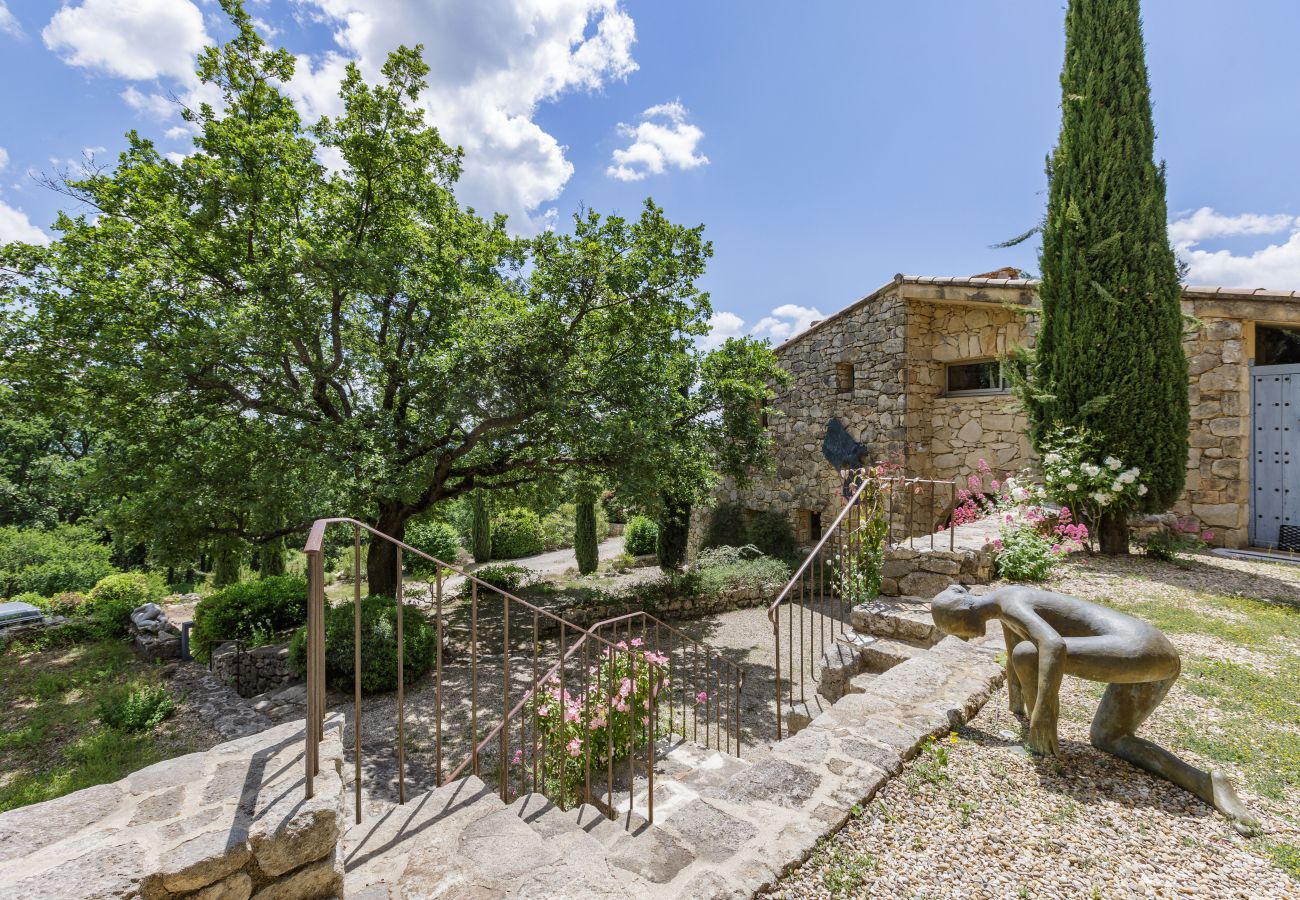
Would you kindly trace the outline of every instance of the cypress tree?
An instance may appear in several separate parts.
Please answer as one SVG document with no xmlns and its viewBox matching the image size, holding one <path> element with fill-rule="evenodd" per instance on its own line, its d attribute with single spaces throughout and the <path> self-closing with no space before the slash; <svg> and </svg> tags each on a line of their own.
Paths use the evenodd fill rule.
<svg viewBox="0 0 1300 900">
<path fill-rule="evenodd" d="M 258 551 L 258 573 L 260 578 L 264 578 L 283 575 L 286 573 L 285 545 L 283 539 L 277 538 L 263 544 Z"/>
<path fill-rule="evenodd" d="M 485 494 L 482 490 L 475 490 L 471 496 L 472 511 L 471 534 L 471 551 L 475 562 L 482 563 L 488 562 L 491 558 L 492 543 L 491 538 L 491 525 L 487 501 Z"/>
<path fill-rule="evenodd" d="M 674 572 L 680 569 L 685 561 L 689 534 L 690 504 L 665 491 L 661 496 L 661 510 L 657 520 L 658 534 L 656 546 L 657 560 L 661 569 L 667 572 Z"/>
<path fill-rule="evenodd" d="M 595 572 L 598 566 L 598 547 L 595 505 L 595 489 L 593 485 L 584 484 L 579 486 L 576 496 L 575 540 L 574 547 L 579 574 L 586 575 Z"/>
<path fill-rule="evenodd" d="M 1182 344 L 1181 290 L 1175 257 L 1168 239 L 1164 165 L 1154 163 L 1154 128 L 1138 0 L 1070 0 L 1066 18 L 1066 48 L 1062 76 L 1062 121 L 1058 145 L 1048 163 L 1050 191 L 1041 252 L 1041 325 L 1024 392 L 1035 445 L 1058 424 L 1088 429 L 1106 452 L 1139 469 L 1149 489 L 1141 511 L 1161 511 L 1172 505 L 1183 489 L 1188 445 L 1188 372 Z M 1127 513 L 1111 511 L 1099 522 L 1102 553 L 1128 553 Z"/>
</svg>

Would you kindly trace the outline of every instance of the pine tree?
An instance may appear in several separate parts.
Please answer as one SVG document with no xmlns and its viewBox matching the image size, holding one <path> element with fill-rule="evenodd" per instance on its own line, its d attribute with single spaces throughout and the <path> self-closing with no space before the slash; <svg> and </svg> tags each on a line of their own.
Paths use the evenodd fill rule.
<svg viewBox="0 0 1300 900">
<path fill-rule="evenodd" d="M 582 485 L 576 495 L 575 539 L 574 548 L 579 574 L 586 575 L 594 573 L 598 566 L 598 551 L 597 526 L 595 508 L 595 489 L 589 485 Z"/>
<path fill-rule="evenodd" d="M 480 489 L 473 492 L 471 500 L 473 513 L 471 527 L 471 550 L 475 562 L 482 563 L 488 562 L 491 558 L 492 543 L 491 538 L 491 525 L 487 501 L 485 493 Z"/>
<path fill-rule="evenodd" d="M 1141 509 L 1154 512 L 1169 508 L 1183 489 L 1188 443 L 1188 374 L 1182 343 L 1181 291 L 1175 257 L 1168 239 L 1164 165 L 1154 163 L 1154 130 L 1138 0 L 1070 0 L 1066 18 L 1066 50 L 1062 76 L 1062 122 L 1058 145 L 1048 164 L 1050 191 L 1041 252 L 1041 326 L 1023 390 L 1035 445 L 1058 424 L 1089 430 L 1107 452 L 1140 469 L 1149 489 Z M 1127 513 L 1117 510 L 1102 517 L 1099 536 L 1103 553 L 1128 553 Z"/>
</svg>

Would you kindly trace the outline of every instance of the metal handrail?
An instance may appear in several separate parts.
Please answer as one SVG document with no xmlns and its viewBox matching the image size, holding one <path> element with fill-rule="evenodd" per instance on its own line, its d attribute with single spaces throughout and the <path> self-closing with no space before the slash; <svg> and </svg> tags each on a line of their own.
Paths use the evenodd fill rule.
<svg viewBox="0 0 1300 900">
<path fill-rule="evenodd" d="M 603 621 L 585 629 L 358 520 L 343 516 L 314 521 L 304 549 L 308 557 L 307 687 L 308 707 L 306 762 L 306 796 L 313 797 L 325 716 L 324 537 L 329 525 L 350 525 L 353 531 L 354 677 L 354 782 L 356 822 L 361 822 L 362 753 L 361 640 L 361 532 L 395 544 L 397 569 L 397 743 L 399 804 L 406 800 L 404 645 L 403 552 L 411 553 L 435 565 L 434 611 L 435 645 L 434 722 L 435 784 L 440 786 L 469 772 L 481 774 L 480 759 L 495 741 L 500 744 L 499 785 L 502 800 L 508 800 L 511 728 L 519 726 L 518 758 L 527 746 L 532 767 L 532 789 L 546 791 L 546 777 L 539 777 L 538 741 L 541 735 L 535 703 L 531 734 L 527 734 L 527 711 L 530 701 L 552 677 L 560 680 L 561 702 L 565 696 L 566 667 L 582 656 L 583 664 L 576 676 L 584 702 L 593 689 L 589 677 L 600 669 L 589 664 L 592 652 L 613 657 L 622 653 L 625 669 L 634 675 L 639 666 L 658 664 L 661 633 L 668 636 L 665 676 L 655 672 L 649 680 L 649 710 L 643 734 L 639 723 L 629 731 L 626 748 L 617 748 L 628 755 L 629 779 L 634 776 L 636 749 L 643 737 L 647 746 L 646 766 L 651 783 L 647 817 L 653 822 L 653 771 L 659 696 L 663 683 L 671 683 L 673 637 L 696 647 L 696 668 L 701 647 L 716 670 L 728 666 L 728 685 L 735 685 L 734 703 L 727 718 L 727 746 L 730 750 L 733 724 L 736 752 L 740 753 L 739 695 L 744 682 L 744 670 L 709 647 L 645 613 L 632 613 Z M 470 745 L 467 755 L 443 778 L 443 664 L 444 642 L 443 589 L 447 571 L 464 576 L 470 588 Z M 479 624 L 480 588 L 502 598 L 501 720 L 479 737 Z M 533 658 L 530 687 L 511 705 L 511 615 L 531 618 Z M 559 628 L 559 659 L 544 672 L 538 672 L 542 623 Z M 711 716 L 721 745 L 723 713 L 722 697 L 711 695 L 704 711 L 707 743 Z M 654 658 L 632 646 L 632 627 L 639 616 L 642 630 L 654 628 Z M 591 800 L 591 741 L 584 741 L 584 795 Z M 608 748 L 608 784 L 612 798 L 614 746 Z M 628 640 L 617 644 L 618 629 L 627 627 Z M 607 640 L 599 631 L 615 628 L 615 641 Z M 563 807 L 564 762 L 561 758 L 561 803 Z M 676 708 L 669 703 L 670 722 L 676 722 Z M 611 680 L 609 700 L 611 706 L 615 686 Z M 686 717 L 683 699 L 683 730 Z"/>
<path fill-rule="evenodd" d="M 797 676 L 800 702 L 806 702 L 806 683 L 817 676 L 818 645 L 825 654 L 828 632 L 833 643 L 848 632 L 851 599 L 842 591 L 862 548 L 863 530 L 883 507 L 886 524 L 884 545 L 894 547 L 899 515 L 893 496 L 901 489 L 908 497 L 901 529 L 910 545 L 914 546 L 915 514 L 914 497 L 924 493 L 924 486 L 929 485 L 930 526 L 926 526 L 931 549 L 935 549 L 933 513 L 939 485 L 947 486 L 949 512 L 956 498 L 956 481 L 917 478 L 900 475 L 880 477 L 859 472 L 850 477 L 862 477 L 832 522 L 768 608 L 768 618 L 773 630 L 777 739 L 781 739 L 783 727 L 783 700 L 787 694 L 790 707 L 794 705 L 794 687 Z M 783 683 L 780 608 L 786 608 L 785 678 Z M 795 606 L 799 606 L 798 643 L 799 661 L 795 664 Z M 950 551 L 955 547 L 955 532 L 949 528 L 948 541 Z M 827 566 L 831 571 L 831 592 L 827 591 Z M 835 614 L 827 615 L 827 602 L 835 604 Z"/>
</svg>

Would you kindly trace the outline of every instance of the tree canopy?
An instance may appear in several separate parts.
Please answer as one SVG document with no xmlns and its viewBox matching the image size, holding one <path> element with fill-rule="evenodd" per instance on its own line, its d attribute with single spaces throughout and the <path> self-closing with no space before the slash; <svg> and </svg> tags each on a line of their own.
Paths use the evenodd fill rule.
<svg viewBox="0 0 1300 900">
<path fill-rule="evenodd" d="M 59 217 L 50 245 L 0 247 L 4 311 L 0 381 L 51 412 L 73 411 L 109 436 L 98 474 L 123 526 L 165 545 L 219 536 L 262 543 L 301 530 L 317 515 L 352 514 L 399 538 L 409 517 L 476 489 L 514 488 L 577 471 L 599 472 L 638 496 L 700 495 L 719 472 L 740 476 L 766 459 L 767 439 L 752 412 L 782 375 L 766 345 L 736 339 L 707 354 L 697 347 L 712 311 L 697 282 L 712 251 L 700 228 L 676 225 L 649 199 L 636 219 L 587 211 L 574 216 L 571 232 L 512 236 L 503 217 L 482 217 L 453 195 L 462 160 L 416 107 L 427 70 L 419 48 L 396 48 L 373 85 L 351 64 L 341 83 L 342 114 L 307 125 L 281 86 L 293 76 L 294 57 L 265 45 L 237 0 L 223 0 L 238 32 L 230 42 L 200 54 L 198 76 L 220 92 L 221 103 L 184 112 L 197 133 L 192 154 L 175 163 L 134 131 L 115 167 L 57 185 L 85 211 Z M 392 585 L 393 562 L 382 546 L 371 546 L 369 578 L 373 593 Z"/>
</svg>

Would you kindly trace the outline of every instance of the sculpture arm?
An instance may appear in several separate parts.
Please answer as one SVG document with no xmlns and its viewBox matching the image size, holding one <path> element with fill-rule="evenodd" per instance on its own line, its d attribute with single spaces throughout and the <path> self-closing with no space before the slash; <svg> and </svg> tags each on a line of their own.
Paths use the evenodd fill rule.
<svg viewBox="0 0 1300 900">
<path fill-rule="evenodd" d="M 1058 749 L 1057 726 L 1059 714 L 1059 689 L 1062 679 L 1066 655 L 1066 644 L 1064 638 L 1031 608 L 1024 604 L 1010 604 L 1004 610 L 1005 617 L 1017 632 L 1024 634 L 1036 649 L 1037 663 L 1036 688 L 1030 713 L 1030 746 L 1044 755 L 1056 755 Z"/>
<path fill-rule="evenodd" d="M 1003 623 L 1003 632 L 1007 658 L 1005 666 L 1005 670 L 1008 687 L 1009 707 L 1012 713 L 1018 715 L 1027 715 L 1023 690 L 1018 675 L 1012 661 L 1012 655 L 1016 646 L 1021 639 L 1009 626 Z"/>
</svg>

